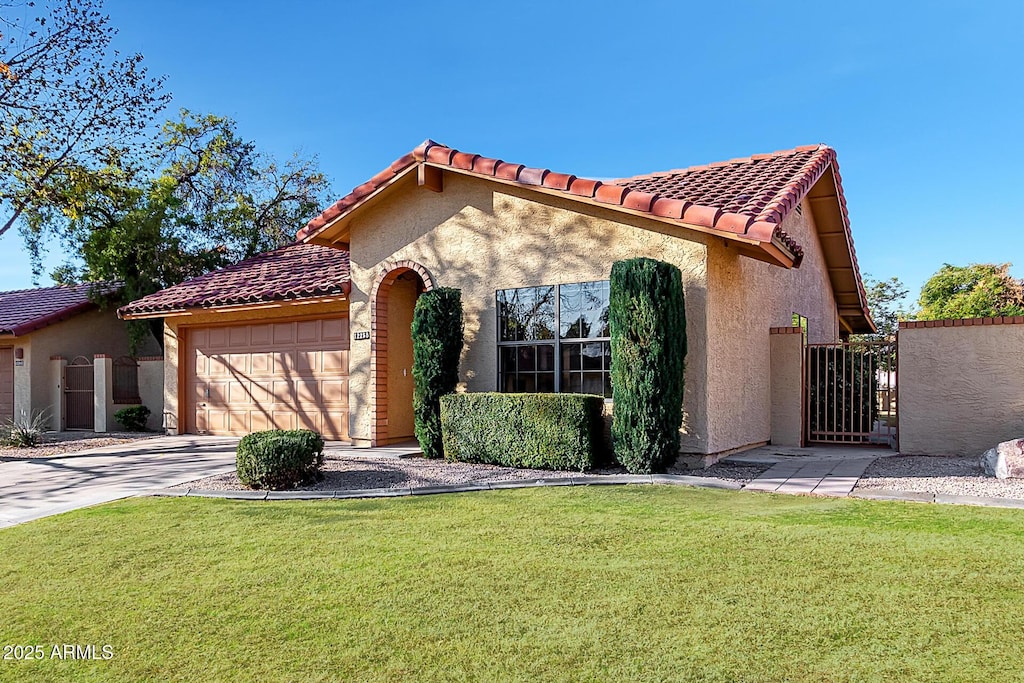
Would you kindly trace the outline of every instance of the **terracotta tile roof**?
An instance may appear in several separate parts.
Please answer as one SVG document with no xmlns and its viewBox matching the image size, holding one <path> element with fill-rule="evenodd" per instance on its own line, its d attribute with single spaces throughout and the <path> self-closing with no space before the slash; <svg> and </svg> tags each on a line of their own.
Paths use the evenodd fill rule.
<svg viewBox="0 0 1024 683">
<path fill-rule="evenodd" d="M 445 166 L 474 174 L 557 191 L 719 233 L 726 237 L 739 236 L 767 243 L 774 241 L 786 246 L 797 266 L 802 256 L 802 248 L 780 228 L 781 222 L 835 160 L 835 151 L 825 145 L 815 145 L 690 168 L 612 181 L 592 180 L 467 153 L 427 140 L 341 199 L 307 224 L 297 235 L 298 240 L 310 239 L 326 225 L 353 209 L 365 199 L 398 177 L 402 172 L 418 163 Z"/>
<path fill-rule="evenodd" d="M 100 296 L 111 293 L 120 288 L 120 282 L 96 282 L 69 286 L 61 286 L 0 292 L 0 334 L 23 335 L 64 320 L 83 312 L 97 308 L 97 304 L 89 296 L 94 292 Z"/>
<path fill-rule="evenodd" d="M 852 265 L 861 330 L 873 330 L 857 262 L 835 151 L 826 145 L 814 145 L 688 168 L 610 181 L 593 180 L 462 152 L 428 139 L 332 205 L 298 232 L 297 240 L 313 241 L 333 223 L 346 216 L 416 166 L 433 166 L 564 195 L 588 203 L 599 203 L 664 222 L 699 230 L 738 242 L 741 252 L 779 265 L 798 267 L 803 259 L 803 248 L 780 227 L 790 211 L 794 210 L 830 169 L 835 183 L 835 214 L 844 232 L 846 253 L 834 265 L 843 270 Z M 320 237 L 321 244 L 343 242 L 330 236 Z"/>
<path fill-rule="evenodd" d="M 349 255 L 345 251 L 313 244 L 296 243 L 279 248 L 170 287 L 132 302 L 119 309 L 118 314 L 125 318 L 142 317 L 200 308 L 212 308 L 242 304 L 332 296 L 348 293 L 350 285 Z"/>
<path fill-rule="evenodd" d="M 689 203 L 703 213 L 703 208 L 713 208 L 718 215 L 707 214 L 706 223 L 723 229 L 760 222 L 780 224 L 791 209 L 796 207 L 830 165 L 835 163 L 835 150 L 823 145 L 814 145 L 783 151 L 623 179 L 614 182 L 635 191 L 647 192 L 665 198 Z M 787 236 L 779 230 L 779 237 L 793 249 L 803 251 Z"/>
</svg>

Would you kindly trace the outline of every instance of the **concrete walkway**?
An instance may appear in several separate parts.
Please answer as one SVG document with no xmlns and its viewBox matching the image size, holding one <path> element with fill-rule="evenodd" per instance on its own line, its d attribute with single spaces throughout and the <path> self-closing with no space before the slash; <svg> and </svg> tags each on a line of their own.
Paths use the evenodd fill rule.
<svg viewBox="0 0 1024 683">
<path fill-rule="evenodd" d="M 878 458 L 896 454 L 891 449 L 848 447 L 827 447 L 793 448 L 767 446 L 725 458 L 726 462 L 741 464 L 772 464 L 770 468 L 757 478 L 745 486 L 745 490 L 793 494 L 808 494 L 843 497 L 849 495 L 868 466 Z"/>
<path fill-rule="evenodd" d="M 233 470 L 237 438 L 193 436 L 169 436 L 80 451 L 68 454 L 34 459 L 13 459 L 0 462 L 0 528 L 79 508 L 107 502 Z"/>
</svg>

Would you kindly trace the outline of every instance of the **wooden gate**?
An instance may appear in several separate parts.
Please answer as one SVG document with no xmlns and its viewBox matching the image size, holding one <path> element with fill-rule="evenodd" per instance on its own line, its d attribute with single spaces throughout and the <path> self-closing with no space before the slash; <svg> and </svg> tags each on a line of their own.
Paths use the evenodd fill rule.
<svg viewBox="0 0 1024 683">
<path fill-rule="evenodd" d="M 93 430 L 95 425 L 94 408 L 94 384 L 95 378 L 93 365 L 87 358 L 79 356 L 66 366 L 64 370 L 64 378 L 65 428 L 69 430 L 84 429 Z"/>
<path fill-rule="evenodd" d="M 805 363 L 806 399 L 805 429 L 807 442 L 813 444 L 875 444 L 897 448 L 898 438 L 896 387 L 897 356 L 895 341 L 859 341 L 834 344 L 812 344 L 807 346 Z"/>
</svg>

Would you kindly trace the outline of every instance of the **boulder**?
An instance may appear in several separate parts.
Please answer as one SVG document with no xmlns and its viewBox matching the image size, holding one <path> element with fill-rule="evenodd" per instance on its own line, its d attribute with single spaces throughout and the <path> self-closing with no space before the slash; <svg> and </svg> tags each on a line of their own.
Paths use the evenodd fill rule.
<svg viewBox="0 0 1024 683">
<path fill-rule="evenodd" d="M 1024 478 L 1024 439 L 1016 439 L 1003 442 L 985 452 L 981 457 L 981 466 L 986 476 L 993 476 L 1000 479 L 1010 479 Z"/>
</svg>

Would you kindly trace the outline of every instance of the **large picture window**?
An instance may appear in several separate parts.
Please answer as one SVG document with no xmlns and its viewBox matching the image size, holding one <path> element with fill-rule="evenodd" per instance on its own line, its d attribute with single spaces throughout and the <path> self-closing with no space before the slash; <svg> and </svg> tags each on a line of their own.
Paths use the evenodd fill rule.
<svg viewBox="0 0 1024 683">
<path fill-rule="evenodd" d="M 609 281 L 591 282 L 501 290 L 497 290 L 499 390 L 505 392 L 558 392 L 589 393 L 611 397 L 610 367 L 611 359 L 608 325 Z"/>
</svg>

